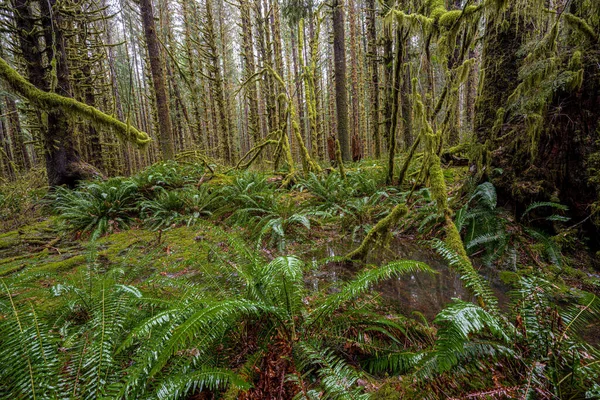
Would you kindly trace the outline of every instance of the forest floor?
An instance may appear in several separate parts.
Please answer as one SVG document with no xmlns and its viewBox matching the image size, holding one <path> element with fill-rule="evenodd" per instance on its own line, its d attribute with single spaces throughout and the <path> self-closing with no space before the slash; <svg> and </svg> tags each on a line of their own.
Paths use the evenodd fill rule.
<svg viewBox="0 0 600 400">
<path fill-rule="evenodd" d="M 97 273 L 119 270 L 124 283 L 134 286 L 150 297 L 176 298 L 187 284 L 218 292 L 230 286 L 237 276 L 235 263 L 249 252 L 268 262 L 282 255 L 294 255 L 303 261 L 307 301 L 324 293 L 336 293 L 362 270 L 399 260 L 414 260 L 426 263 L 437 273 L 433 275 L 417 272 L 377 284 L 374 293 L 380 314 L 398 313 L 407 317 L 418 315 L 428 324 L 454 299 L 475 300 L 461 279 L 461 274 L 450 266 L 448 261 L 432 249 L 431 239 L 443 237 L 443 218 L 438 213 L 428 188 L 407 188 L 403 190 L 384 185 L 383 167 L 373 162 L 363 162 L 350 168 L 345 183 L 335 172 L 327 177 L 311 176 L 287 188 L 279 188 L 279 175 L 252 172 L 217 175 L 209 180 L 203 170 L 174 164 L 155 165 L 134 178 L 135 188 L 130 197 L 120 192 L 126 179 L 84 184 L 78 191 L 89 194 L 86 205 L 62 192 L 50 195 L 33 187 L 19 202 L 11 201 L 11 187 L 4 187 L 4 212 L 11 213 L 3 224 L 0 236 L 0 278 L 9 282 L 21 281 L 16 296 L 35 304 L 39 313 L 50 312 L 61 302 L 51 289 L 67 281 L 84 283 L 91 270 Z M 508 211 L 497 205 L 493 186 L 469 186 L 466 168 L 447 168 L 445 173 L 451 203 L 466 246 L 479 272 L 488 282 L 502 309 L 509 314 L 512 303 L 508 294 L 522 276 L 536 275 L 566 287 L 574 287 L 598 294 L 600 287 L 595 255 L 586 250 L 582 239 L 563 225 L 553 224 L 554 230 L 537 230 L 515 221 Z M 360 244 L 366 233 L 400 201 L 409 204 L 409 212 L 392 231 L 388 240 L 373 247 L 364 262 L 350 262 L 343 257 Z M 562 220 L 561 205 L 541 205 L 535 219 Z M 369 392 L 382 391 L 381 398 L 390 398 L 388 380 L 381 377 L 363 384 Z M 597 344 L 600 325 L 597 321 L 586 326 L 582 335 L 590 343 Z M 55 210 L 60 207 L 82 207 L 82 213 L 68 215 Z M 104 209 L 108 219 L 97 218 L 109 201 L 114 202 Z M 122 194 L 112 199 L 112 191 Z"/>
</svg>

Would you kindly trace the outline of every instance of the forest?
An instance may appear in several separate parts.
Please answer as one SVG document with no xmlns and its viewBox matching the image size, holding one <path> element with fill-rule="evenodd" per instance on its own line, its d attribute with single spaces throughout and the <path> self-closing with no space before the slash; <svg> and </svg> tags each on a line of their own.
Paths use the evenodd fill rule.
<svg viewBox="0 0 600 400">
<path fill-rule="evenodd" d="M 600 399 L 600 0 L 0 0 L 0 399 Z"/>
</svg>

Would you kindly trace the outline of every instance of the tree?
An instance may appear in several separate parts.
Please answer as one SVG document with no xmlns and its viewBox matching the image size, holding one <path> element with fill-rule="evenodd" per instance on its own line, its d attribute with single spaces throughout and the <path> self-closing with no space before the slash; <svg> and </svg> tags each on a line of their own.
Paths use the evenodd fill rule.
<svg viewBox="0 0 600 400">
<path fill-rule="evenodd" d="M 343 4 L 341 0 L 333 0 L 332 7 L 333 35 L 335 87 L 336 118 L 337 120 L 337 136 L 340 144 L 343 161 L 347 162 L 351 160 L 348 124 L 348 106 L 346 86 L 346 62 L 345 41 Z"/>
<path fill-rule="evenodd" d="M 154 14 L 152 0 L 140 0 L 140 9 L 148 53 L 158 117 L 159 131 L 158 141 L 162 155 L 164 159 L 174 159 L 174 149 L 172 125 L 167 94 L 167 89 L 164 66 L 159 45 L 154 18 Z"/>
<path fill-rule="evenodd" d="M 374 0 L 367 0 L 366 4 L 367 10 L 368 57 L 369 61 L 369 68 L 371 79 L 370 92 L 371 106 L 370 110 L 371 114 L 371 133 L 373 137 L 375 158 L 380 158 L 381 154 L 380 121 L 379 81 L 378 64 L 379 66 L 377 43 L 376 20 L 376 8 Z"/>
</svg>

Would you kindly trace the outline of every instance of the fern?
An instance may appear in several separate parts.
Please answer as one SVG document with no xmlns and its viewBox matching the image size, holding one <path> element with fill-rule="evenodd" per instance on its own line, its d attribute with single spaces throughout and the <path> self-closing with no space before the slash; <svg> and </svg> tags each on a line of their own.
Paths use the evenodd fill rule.
<svg viewBox="0 0 600 400">
<path fill-rule="evenodd" d="M 242 390 L 246 390 L 251 387 L 242 377 L 228 370 L 213 368 L 202 368 L 183 375 L 169 376 L 166 380 L 162 381 L 159 387 L 156 391 L 156 397 L 159 399 L 174 399 L 185 398 L 192 393 L 206 389 L 213 391 L 223 389 L 229 386 Z"/>
<path fill-rule="evenodd" d="M 460 274 L 461 279 L 467 288 L 469 288 L 476 297 L 480 298 L 489 310 L 496 310 L 498 301 L 491 290 L 488 284 L 480 274 L 468 263 L 461 257 L 459 256 L 442 241 L 438 239 L 433 239 L 431 242 L 434 249 L 448 262 L 450 266 L 456 269 Z"/>
<path fill-rule="evenodd" d="M 116 356 L 115 350 L 124 334 L 127 326 L 131 323 L 134 304 L 133 300 L 141 298 L 141 293 L 135 287 L 114 283 L 109 275 L 101 279 L 90 276 L 91 284 L 86 290 L 68 285 L 57 285 L 52 289 L 55 296 L 66 297 L 65 311 L 55 324 L 68 339 L 62 344 L 72 356 L 64 366 L 65 376 L 60 390 L 74 397 L 97 397 L 106 395 L 108 388 L 121 380 L 117 369 L 121 362 Z"/>
<path fill-rule="evenodd" d="M 526 208 L 522 215 L 523 218 L 530 213 L 530 212 L 539 208 L 551 208 L 563 211 L 567 211 L 568 210 L 568 206 L 559 203 L 553 202 L 534 202 Z"/>
<path fill-rule="evenodd" d="M 389 353 L 369 359 L 365 364 L 365 366 L 368 372 L 376 374 L 389 373 L 399 375 L 406 374 L 415 368 L 426 354 L 420 352 L 398 351 L 397 352 Z"/>
<path fill-rule="evenodd" d="M 136 202 L 138 195 L 138 188 L 136 184 L 130 181 L 115 178 L 104 182 L 84 184 L 76 190 L 72 190 L 60 187 L 54 192 L 54 208 L 59 214 L 59 218 L 64 222 L 66 227 L 72 232 L 91 233 L 92 238 L 97 238 L 107 232 L 116 231 L 127 228 L 136 210 Z"/>
<path fill-rule="evenodd" d="M 525 228 L 525 232 L 538 241 L 542 246 L 544 252 L 548 258 L 550 262 L 558 266 L 562 266 L 562 256 L 560 248 L 558 244 L 552 240 L 553 239 L 541 231 L 531 228 Z"/>
<path fill-rule="evenodd" d="M 473 335 L 482 332 L 485 328 L 494 337 L 498 339 L 503 343 L 509 343 L 513 328 L 499 320 L 497 316 L 474 304 L 458 300 L 453 300 L 455 301 L 443 309 L 436 317 L 434 322 L 442 326 L 438 331 L 438 338 L 436 342 L 435 349 L 439 371 L 446 371 L 458 364 L 459 356 L 463 351 L 466 343 L 470 340 Z"/>
<path fill-rule="evenodd" d="M 301 362 L 302 370 L 311 367 L 318 367 L 317 372 L 320 379 L 320 385 L 324 392 L 323 399 L 366 399 L 370 397 L 366 394 L 361 393 L 361 389 L 354 386 L 360 375 L 343 360 L 337 356 L 332 351 L 310 343 L 304 342 L 296 346 Z"/>
<path fill-rule="evenodd" d="M 0 310 L 3 316 L 0 320 L 0 380 L 0 395 L 10 397 L 41 399 L 54 397 L 57 393 L 58 377 L 55 372 L 58 364 L 58 354 L 56 350 L 56 340 L 50 333 L 50 327 L 41 321 L 31 304 L 17 304 L 13 298 L 13 294 L 3 280 L 3 295 L 0 299 Z"/>
<path fill-rule="evenodd" d="M 469 202 L 477 200 L 480 205 L 490 210 L 494 210 L 497 205 L 497 194 L 495 188 L 492 183 L 488 182 L 484 182 L 478 186 L 472 196 L 470 197 Z"/>
</svg>

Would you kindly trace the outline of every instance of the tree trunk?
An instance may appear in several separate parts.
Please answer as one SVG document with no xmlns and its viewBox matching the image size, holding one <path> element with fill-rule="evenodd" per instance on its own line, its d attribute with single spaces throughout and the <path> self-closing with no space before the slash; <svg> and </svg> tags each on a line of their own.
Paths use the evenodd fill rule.
<svg viewBox="0 0 600 400">
<path fill-rule="evenodd" d="M 367 0 L 366 6 L 367 8 L 367 18 L 368 50 L 369 68 L 371 76 L 370 96 L 371 100 L 370 110 L 371 112 L 371 131 L 373 138 L 375 157 L 378 160 L 381 156 L 380 129 L 379 130 L 380 120 L 379 115 L 380 113 L 379 90 L 378 57 L 376 27 L 376 9 L 375 0 Z"/>
<path fill-rule="evenodd" d="M 172 125 L 167 94 L 167 90 L 164 66 L 161 56 L 160 47 L 157 35 L 153 9 L 152 0 L 139 0 L 140 9 L 148 53 L 155 98 L 156 102 L 159 131 L 158 140 L 161 152 L 164 159 L 174 159 L 174 150 Z"/>
<path fill-rule="evenodd" d="M 335 80 L 336 105 L 337 125 L 337 133 L 340 144 L 343 162 L 347 162 L 351 160 L 348 126 L 348 113 L 346 85 L 346 68 L 345 47 L 344 14 L 342 0 L 333 0 L 333 34 L 334 38 L 333 42 L 334 52 Z"/>
<path fill-rule="evenodd" d="M 244 76 L 245 80 L 252 79 L 252 81 L 245 84 L 245 96 L 248 107 L 248 131 L 253 140 L 254 145 L 258 144 L 261 138 L 260 131 L 258 109 L 258 98 L 256 86 L 256 82 L 254 77 L 255 71 L 255 67 L 252 26 L 251 21 L 249 0 L 240 0 L 240 12 L 242 28 L 242 58 L 244 62 Z"/>
<path fill-rule="evenodd" d="M 44 139 L 45 145 L 45 156 L 48 179 L 50 186 L 56 186 L 61 185 L 74 186 L 78 181 L 89 177 L 91 173 L 82 163 L 74 145 L 73 128 L 70 122 L 70 116 L 63 111 L 52 111 L 47 113 L 47 126 Z M 62 17 L 61 12 L 56 5 L 56 0 L 40 1 L 41 20 L 46 47 L 47 59 L 51 61 L 51 65 L 55 64 L 53 73 L 56 78 L 55 83 L 48 83 L 44 82 L 43 70 L 34 73 L 35 80 L 42 83 L 43 90 L 53 90 L 58 94 L 70 98 L 72 94 L 68 64 L 63 34 L 60 24 Z M 36 52 L 23 57 L 41 58 L 41 53 Z M 33 61 L 33 65 L 43 65 L 42 59 Z"/>
</svg>

